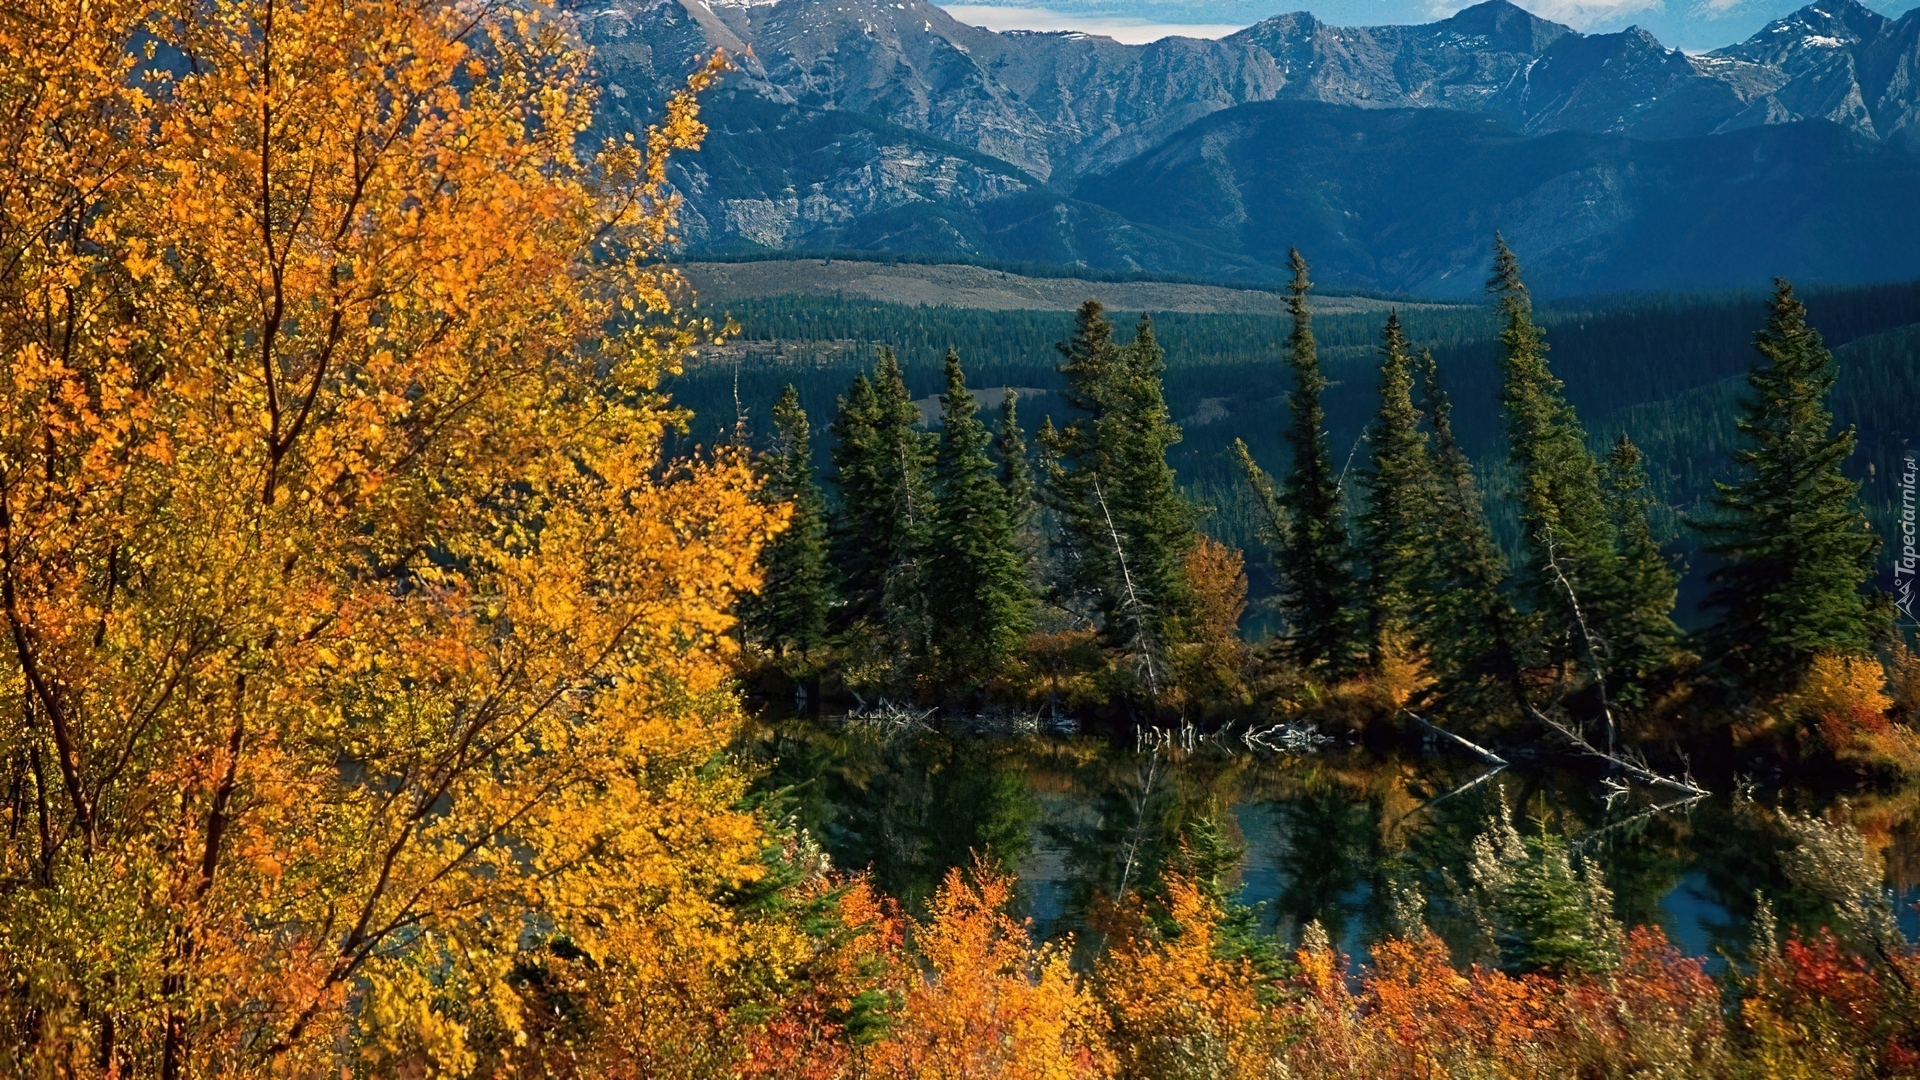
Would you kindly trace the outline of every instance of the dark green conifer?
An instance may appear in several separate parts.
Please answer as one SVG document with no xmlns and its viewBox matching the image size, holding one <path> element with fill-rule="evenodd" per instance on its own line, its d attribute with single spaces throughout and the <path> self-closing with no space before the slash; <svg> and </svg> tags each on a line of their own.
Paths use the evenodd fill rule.
<svg viewBox="0 0 1920 1080">
<path fill-rule="evenodd" d="M 928 560 L 927 586 L 935 630 L 932 639 L 939 679 L 947 692 L 964 695 L 978 690 L 1022 643 L 1031 625 L 1032 605 L 1027 566 L 989 448 L 991 434 L 977 416 L 977 402 L 967 387 L 958 354 L 950 349 L 945 360 L 946 388 L 933 486 L 937 505 Z"/>
<path fill-rule="evenodd" d="M 1047 602 L 1073 612 L 1078 619 L 1091 616 L 1097 608 L 1088 602 L 1097 597 L 1097 590 L 1090 594 L 1081 584 L 1087 575 L 1081 564 L 1085 559 L 1076 527 L 1079 523 L 1069 504 L 1073 487 L 1060 456 L 1067 440 L 1055 425 L 1050 415 L 1044 415 L 1035 434 L 1035 474 L 1034 493 L 1038 511 L 1037 541 L 1041 558 L 1035 574 L 1041 584 L 1039 592 Z"/>
<path fill-rule="evenodd" d="M 860 542 L 864 530 L 875 527 L 892 528 L 893 520 L 887 457 L 879 448 L 879 405 L 870 377 L 865 371 L 856 374 L 846 393 L 839 398 L 835 420 L 829 428 L 834 440 L 830 453 L 833 469 L 831 480 L 838 499 L 830 534 L 832 560 L 840 576 L 840 590 L 846 601 L 841 614 L 848 624 L 876 616 L 883 598 L 890 553 L 885 547 Z"/>
<path fill-rule="evenodd" d="M 795 676 L 811 668 L 826 637 L 831 606 L 831 586 L 824 501 L 811 465 L 810 426 L 795 387 L 789 383 L 773 408 L 774 442 L 766 457 L 762 498 L 792 504 L 789 527 L 764 548 L 761 557 L 765 579 L 761 592 L 745 601 L 743 619 L 749 636 L 770 652 L 782 669 Z"/>
<path fill-rule="evenodd" d="M 1419 363 L 1422 380 L 1421 408 L 1433 429 L 1434 516 L 1423 566 L 1420 614 L 1421 636 L 1431 650 L 1443 690 L 1465 690 L 1489 677 L 1511 684 L 1517 676 L 1513 647 L 1515 617 L 1503 593 L 1507 565 L 1491 533 L 1469 459 L 1460 447 L 1451 426 L 1451 404 L 1430 351 L 1424 351 Z"/>
<path fill-rule="evenodd" d="M 1307 295 L 1311 287 L 1308 265 L 1296 249 L 1289 252 L 1294 275 L 1290 285 L 1289 310 L 1293 320 L 1289 359 L 1295 386 L 1288 399 L 1291 421 L 1286 435 L 1293 458 L 1281 493 L 1289 518 L 1289 535 L 1281 558 L 1282 604 L 1290 623 L 1291 650 L 1297 662 L 1322 669 L 1335 678 L 1351 673 L 1355 665 L 1353 591 L 1343 495 L 1331 457 L 1321 397 L 1327 383 L 1319 365 Z"/>
<path fill-rule="evenodd" d="M 1617 588 L 1622 592 L 1613 606 L 1624 616 L 1614 628 L 1610 644 L 1612 676 L 1609 692 L 1621 703 L 1630 707 L 1645 703 L 1649 681 L 1674 655 L 1679 632 L 1670 615 L 1677 596 L 1677 576 L 1654 536 L 1649 516 L 1653 501 L 1640 450 L 1623 431 L 1604 462 L 1605 496 L 1616 539 L 1618 562 Z"/>
<path fill-rule="evenodd" d="M 1713 587 L 1705 603 L 1720 616 L 1704 635 L 1704 656 L 1718 677 L 1755 695 L 1790 690 L 1818 653 L 1868 654 L 1885 623 L 1861 589 L 1871 575 L 1880 542 L 1855 503 L 1859 486 L 1841 471 L 1856 442 L 1852 427 L 1835 433 L 1828 398 L 1838 375 L 1832 357 L 1786 280 L 1780 280 L 1769 304 L 1770 320 L 1753 342 L 1763 358 L 1747 376 L 1753 394 L 1743 401 L 1736 426 L 1748 445 L 1733 454 L 1736 480 L 1717 484 L 1714 516 L 1696 523 L 1720 564 L 1708 577 Z"/>
<path fill-rule="evenodd" d="M 1044 542 L 1032 462 L 1028 459 L 1028 448 L 1018 417 L 1018 394 L 1013 388 L 1006 388 L 1000 408 L 999 431 L 996 446 L 1000 459 L 999 483 L 1005 496 L 1009 522 L 1013 526 L 1021 555 L 1035 596 L 1043 590 L 1043 584 L 1038 578 Z"/>
<path fill-rule="evenodd" d="M 1496 262 L 1488 287 L 1498 298 L 1496 306 L 1503 319 L 1503 396 L 1509 457 L 1516 474 L 1514 497 L 1522 526 L 1520 594 L 1534 613 L 1545 620 L 1540 637 L 1545 649 L 1536 661 L 1574 661 L 1605 674 L 1610 668 L 1614 637 L 1631 631 L 1633 622 L 1619 578 L 1619 562 L 1611 519 L 1601 490 L 1599 466 L 1587 444 L 1586 435 L 1549 366 L 1545 338 L 1533 320 L 1531 300 L 1512 250 L 1496 235 Z"/>
<path fill-rule="evenodd" d="M 1619 962 L 1623 933 L 1613 914 L 1613 898 L 1596 863 L 1584 858 L 1575 866 L 1575 853 L 1565 839 L 1549 831 L 1544 821 L 1538 822 L 1534 834 L 1523 836 L 1514 826 L 1503 795 L 1485 830 L 1473 845 L 1466 867 L 1467 883 L 1455 882 L 1454 904 L 1479 931 L 1466 949 L 1475 962 L 1495 961 L 1512 973 L 1592 974 L 1607 971 Z"/>
<path fill-rule="evenodd" d="M 1621 932 L 1611 915 L 1611 896 L 1596 865 L 1588 861 L 1576 872 L 1566 840 L 1543 830 L 1522 840 L 1527 857 L 1514 868 L 1498 904 L 1504 932 L 1499 935 L 1504 967 L 1516 973 L 1550 972 L 1560 974 L 1605 972 L 1618 962 Z"/>
<path fill-rule="evenodd" d="M 1183 563 L 1193 541 L 1195 512 L 1179 491 L 1165 454 L 1181 436 L 1166 410 L 1161 381 L 1165 360 L 1144 317 L 1131 344 L 1116 345 L 1100 304 L 1090 300 L 1079 310 L 1073 339 L 1058 346 L 1066 361 L 1059 368 L 1068 378 L 1067 402 L 1081 415 L 1056 432 L 1044 426 L 1040 438 L 1049 464 L 1049 495 L 1064 531 L 1073 586 L 1094 600 L 1109 640 L 1142 654 L 1149 682 L 1157 683 L 1165 671 L 1154 672 L 1155 658 L 1174 637 L 1190 605 Z"/>
<path fill-rule="evenodd" d="M 1366 500 L 1358 521 L 1361 562 L 1366 568 L 1363 598 L 1369 659 L 1377 665 L 1389 638 L 1412 630 L 1412 612 L 1424 583 L 1425 558 L 1430 544 L 1436 482 L 1419 411 L 1413 401 L 1413 360 L 1396 313 L 1390 312 L 1382 337 L 1378 412 L 1368 434 L 1369 462 L 1361 477 Z"/>
<path fill-rule="evenodd" d="M 918 659 L 925 656 L 928 635 L 924 558 L 934 514 L 928 478 L 933 449 L 930 435 L 915 428 L 920 420 L 892 351 L 881 348 L 872 373 L 858 375 L 841 403 L 834 426 L 834 483 L 841 499 L 831 545 L 846 601 L 839 627 L 863 655 L 854 661 L 886 673 L 876 678 L 898 684 L 910 678 Z"/>
<path fill-rule="evenodd" d="M 1164 399 L 1163 382 L 1165 360 L 1149 317 L 1143 315 L 1136 326 L 1135 338 L 1123 351 L 1125 377 L 1123 407 L 1108 442 L 1116 447 L 1115 491 L 1106 496 L 1122 529 L 1137 550 L 1141 574 L 1169 621 L 1186 617 L 1191 606 L 1185 564 L 1194 543 L 1198 512 L 1179 490 L 1177 476 L 1166 456 L 1182 437 L 1181 429 L 1173 422 Z"/>
</svg>

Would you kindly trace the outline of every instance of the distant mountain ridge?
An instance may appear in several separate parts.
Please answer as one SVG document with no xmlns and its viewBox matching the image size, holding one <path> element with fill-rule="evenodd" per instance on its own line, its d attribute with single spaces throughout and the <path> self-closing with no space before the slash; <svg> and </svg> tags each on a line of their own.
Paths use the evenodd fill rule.
<svg viewBox="0 0 1920 1080">
<path fill-rule="evenodd" d="M 596 0 L 570 13 L 600 61 L 609 129 L 638 129 L 700 55 L 724 47 L 741 66 L 709 103 L 709 147 L 679 163 L 674 180 L 687 199 L 686 235 L 693 251 L 870 249 L 961 254 L 1239 277 L 1271 277 L 1275 253 L 1222 225 L 1251 218 L 1237 191 L 1270 180 L 1236 165 L 1216 204 L 1174 195 L 1187 217 L 1145 212 L 1127 184 L 1178 144 L 1204 156 L 1246 125 L 1208 123 L 1225 111 L 1278 103 L 1434 113 L 1410 125 L 1453 131 L 1444 114 L 1469 114 L 1523 138 L 1573 133 L 1641 140 L 1694 140 L 1789 124 L 1834 124 L 1847 139 L 1739 140 L 1745 148 L 1823 157 L 1790 164 L 1811 176 L 1841 160 L 1876 162 L 1866 174 L 1904 179 L 1920 160 L 1920 9 L 1891 20 L 1851 0 L 1821 0 L 1771 24 L 1748 41 L 1698 57 L 1667 49 L 1643 30 L 1586 36 L 1501 0 L 1488 0 L 1435 24 L 1339 29 L 1304 13 L 1276 16 L 1219 41 L 1173 38 L 1138 47 L 1078 33 L 996 33 L 965 25 L 925 0 Z M 1818 192 L 1792 193 L 1823 204 L 1800 214 L 1851 231 L 1897 210 L 1910 192 L 1852 187 L 1850 208 Z M 1659 205 L 1664 189 L 1644 171 L 1665 153 L 1628 154 L 1607 182 L 1634 215 Z M 1860 238 L 1845 232 L 1805 238 L 1818 249 L 1770 270 L 1846 269 L 1848 249 L 1920 237 Z M 1382 164 L 1319 149 L 1317 182 L 1337 193 Z M 1547 188 L 1444 210 L 1489 226 L 1520 203 L 1555 200 Z M 1346 283 L 1399 290 L 1432 279 L 1380 270 L 1406 260 L 1382 250 L 1359 260 L 1376 268 Z M 1382 229 L 1443 211 L 1417 201 L 1377 207 Z M 1723 176 L 1700 172 L 1685 185 L 1709 206 L 1715 183 L 1744 184 L 1748 166 Z M 1872 250 L 1856 263 L 1862 273 L 1907 272 L 1897 256 Z M 1448 147 L 1427 137 L 1402 141 L 1434 157 L 1425 164 L 1446 169 Z M 1732 168 L 1727 154 L 1696 144 L 1697 165 Z M 1314 116 L 1359 138 L 1370 122 Z M 1572 235 L 1554 234 L 1547 248 L 1573 256 Z M 1572 204 L 1529 220 L 1573 220 Z M 1612 260 L 1588 254 L 1579 263 L 1591 270 Z M 1582 187 L 1567 177 L 1550 178 L 1569 194 Z M 1430 250 L 1411 262 L 1433 263 L 1448 253 Z"/>
<path fill-rule="evenodd" d="M 1815 281 L 1907 279 L 1920 273 L 1920 166 L 1827 123 L 1752 127 L 1725 134 L 1653 141 L 1569 130 L 1531 139 L 1493 118 L 1438 111 L 1360 110 L 1308 103 L 1272 102 L 1222 110 L 1115 173 L 1088 179 L 1075 193 L 1144 227 L 1160 228 L 1195 245 L 1277 266 L 1291 245 L 1312 253 L 1320 279 L 1354 287 L 1445 298 L 1478 293 L 1485 277 L 1491 234 L 1498 228 L 1525 258 L 1535 290 L 1551 294 L 1763 284 L 1775 272 Z"/>
</svg>

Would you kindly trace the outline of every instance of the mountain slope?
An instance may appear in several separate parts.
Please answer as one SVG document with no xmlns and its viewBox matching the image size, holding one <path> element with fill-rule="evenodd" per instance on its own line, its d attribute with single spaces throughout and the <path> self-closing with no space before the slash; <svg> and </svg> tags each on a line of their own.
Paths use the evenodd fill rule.
<svg viewBox="0 0 1920 1080">
<path fill-rule="evenodd" d="M 711 132 L 701 153 L 677 157 L 670 167 L 675 185 L 686 198 L 681 230 L 694 250 L 717 252 L 878 250 L 946 253 L 1021 261 L 1127 267 L 1196 276 L 1265 279 L 1275 272 L 1251 258 L 1210 250 L 1200 243 L 1063 195 L 1000 159 L 864 114 L 774 101 L 741 89 L 725 88 L 706 99 L 702 114 Z"/>
<path fill-rule="evenodd" d="M 1571 132 L 1529 139 L 1497 119 L 1437 110 L 1369 110 L 1286 102 L 1249 105 L 1217 113 L 1139 160 L 1079 185 L 1077 197 L 1209 247 L 1279 266 L 1290 244 L 1312 253 L 1322 279 L 1347 285 L 1451 297 L 1477 292 L 1492 232 L 1501 229 L 1528 262 L 1531 282 L 1547 293 L 1754 284 L 1756 271 L 1819 280 L 1876 280 L 1920 275 L 1920 208 L 1910 196 L 1920 188 L 1920 162 L 1897 157 L 1834 125 L 1808 123 L 1657 142 Z"/>
<path fill-rule="evenodd" d="M 579 5 L 574 14 L 584 37 L 602 53 L 604 76 L 620 100 L 656 101 L 661 83 L 690 68 L 704 52 L 723 47 L 744 66 L 737 81 L 772 99 L 865 113 L 1000 157 L 1040 179 L 1066 179 L 1116 163 L 1209 112 L 1241 103 L 1281 99 L 1376 107 L 1434 107 L 1506 115 L 1527 132 L 1575 130 L 1663 137 L 1806 119 L 1829 119 L 1874 140 L 1898 140 L 1920 108 L 1920 9 L 1893 21 L 1852 0 L 1821 0 L 1769 25 L 1748 41 L 1696 58 L 1665 48 L 1643 29 L 1587 37 L 1502 0 L 1487 0 L 1431 25 L 1354 28 L 1331 27 L 1306 12 L 1275 16 L 1217 42 L 1173 37 L 1138 47 L 1079 33 L 996 33 L 962 24 L 926 0 L 647 0 Z"/>
<path fill-rule="evenodd" d="M 1710 53 L 1708 57 L 1752 64 L 1776 72 L 1780 86 L 1761 99 L 1769 106 L 1769 119 L 1823 119 L 1845 126 L 1873 139 L 1881 136 L 1861 78 L 1865 53 L 1882 51 L 1893 22 L 1852 0 L 1829 0 L 1825 8 L 1818 2 L 1770 24 L 1746 42 Z"/>
</svg>

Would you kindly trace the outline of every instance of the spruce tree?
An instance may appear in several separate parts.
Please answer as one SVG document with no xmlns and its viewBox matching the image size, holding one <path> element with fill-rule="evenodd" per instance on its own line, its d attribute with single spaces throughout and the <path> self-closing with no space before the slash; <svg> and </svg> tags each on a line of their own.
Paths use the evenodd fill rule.
<svg viewBox="0 0 1920 1080">
<path fill-rule="evenodd" d="M 1531 299 L 1511 249 L 1496 235 L 1496 261 L 1488 289 L 1498 297 L 1496 307 L 1505 324 L 1501 335 L 1504 408 L 1509 457 L 1517 475 L 1514 496 L 1523 530 L 1520 594 L 1546 623 L 1542 639 L 1549 644 L 1542 661 L 1575 661 L 1584 666 L 1597 657 L 1602 675 L 1607 671 L 1614 637 L 1629 628 L 1632 620 L 1623 609 L 1614 532 L 1601 487 L 1599 466 L 1587 444 L 1586 435 L 1549 366 L 1545 338 L 1533 320 Z"/>
<path fill-rule="evenodd" d="M 1518 674 L 1513 649 L 1515 617 L 1503 593 L 1507 565 L 1491 533 L 1471 465 L 1451 428 L 1451 404 L 1430 351 L 1423 351 L 1419 364 L 1422 383 L 1421 407 L 1433 431 L 1432 461 L 1434 494 L 1419 613 L 1421 636 L 1431 649 L 1444 691 L 1468 689 L 1489 676 L 1511 684 Z"/>
<path fill-rule="evenodd" d="M 1006 499 L 1008 517 L 1018 532 L 1033 528 L 1037 514 L 1032 469 L 1024 436 L 1019 424 L 1016 391 L 1007 387 L 1000 406 L 999 429 L 995 448 L 1000 458 L 999 483 Z"/>
<path fill-rule="evenodd" d="M 1051 604 L 1058 604 L 1064 609 L 1081 608 L 1077 602 L 1088 597 L 1081 584 L 1086 577 L 1076 519 L 1069 502 L 1071 485 L 1060 456 L 1066 442 L 1065 434 L 1056 428 L 1050 415 L 1043 415 L 1035 436 L 1035 466 L 1034 493 L 1039 523 L 1035 533 L 1042 563 L 1035 572 L 1042 585 L 1040 593 Z M 1080 617 L 1091 616 L 1093 608 L 1074 611 Z"/>
<path fill-rule="evenodd" d="M 1651 678 L 1673 658 L 1680 632 L 1670 617 L 1677 595 L 1677 576 L 1654 536 L 1649 518 L 1652 498 L 1641 452 L 1623 431 L 1614 444 L 1603 466 L 1604 493 L 1616 539 L 1618 596 L 1612 605 L 1622 614 L 1609 641 L 1613 676 L 1608 690 L 1619 702 L 1630 707 L 1644 704 Z"/>
<path fill-rule="evenodd" d="M 992 436 L 977 415 L 977 402 L 967 387 L 959 356 L 950 348 L 945 360 L 946 392 L 943 398 L 942 429 L 934 473 L 935 512 L 926 583 L 937 632 L 933 636 L 938 677 L 947 692 L 962 695 L 977 691 L 1021 644 L 1031 625 L 1032 607 L 1027 566 L 989 448 Z"/>
<path fill-rule="evenodd" d="M 1123 351 L 1125 377 L 1123 408 L 1110 427 L 1117 490 L 1107 496 L 1125 536 L 1132 539 L 1148 590 L 1157 597 L 1166 618 L 1179 621 L 1192 613 L 1185 562 L 1196 540 L 1197 511 L 1179 490 L 1177 476 L 1166 456 L 1183 435 L 1172 419 L 1164 398 L 1165 360 L 1149 317 L 1143 314 L 1136 326 L 1134 339 Z"/>
<path fill-rule="evenodd" d="M 1115 409 L 1123 364 L 1120 347 L 1112 339 L 1112 327 L 1105 315 L 1104 307 L 1096 300 L 1088 299 L 1076 312 L 1074 330 L 1068 341 L 1054 346 L 1064 359 L 1057 369 L 1067 378 L 1066 399 L 1071 408 L 1093 420 L 1103 417 Z"/>
<path fill-rule="evenodd" d="M 891 535 L 893 518 L 887 455 L 880 451 L 879 404 L 868 372 L 857 372 L 846 393 L 840 397 L 835 419 L 829 429 L 834 441 L 830 453 L 833 469 L 831 481 L 837 496 L 836 512 L 831 523 L 831 554 L 844 600 L 841 630 L 874 617 L 882 606 L 892 545 L 863 542 L 867 529 L 881 528 Z"/>
<path fill-rule="evenodd" d="M 909 680 L 926 651 L 928 634 L 924 563 L 933 511 L 929 482 L 932 448 L 931 436 L 915 428 L 920 419 L 891 349 L 882 348 L 871 374 L 858 374 L 841 404 L 834 426 L 834 483 L 841 499 L 831 544 L 845 599 L 840 627 L 863 655 L 857 662 L 886 673 L 878 678 L 899 685 Z"/>
<path fill-rule="evenodd" d="M 1288 307 L 1294 323 L 1288 345 L 1295 386 L 1288 399 L 1291 421 L 1286 436 L 1293 459 L 1282 489 L 1282 500 L 1289 514 L 1289 534 L 1282 555 L 1282 603 L 1290 622 L 1291 651 L 1298 663 L 1323 669 L 1334 678 L 1351 673 L 1355 661 L 1350 553 L 1344 517 L 1344 501 L 1329 447 L 1321 396 L 1327 383 L 1319 365 L 1307 295 L 1311 287 L 1308 265 L 1297 250 L 1289 251 L 1293 272 Z"/>
<path fill-rule="evenodd" d="M 1762 357 L 1747 377 L 1753 394 L 1743 400 L 1737 426 L 1747 445 L 1733 454 L 1735 481 L 1717 484 L 1713 516 L 1695 523 L 1721 564 L 1708 576 L 1712 587 L 1705 604 L 1720 615 L 1704 635 L 1704 652 L 1711 670 L 1728 684 L 1758 696 L 1793 688 L 1817 653 L 1869 654 L 1884 623 L 1861 589 L 1871 576 L 1879 543 L 1856 504 L 1858 485 L 1844 476 L 1843 465 L 1854 449 L 1855 430 L 1834 431 L 1828 398 L 1838 375 L 1832 357 L 1787 282 L 1781 279 L 1768 305 L 1770 317 L 1753 344 Z"/>
<path fill-rule="evenodd" d="M 1183 562 L 1193 542 L 1194 510 L 1179 491 L 1165 454 L 1181 435 L 1166 409 L 1162 386 L 1164 358 L 1144 317 L 1131 344 L 1115 344 L 1101 305 L 1090 300 L 1078 311 L 1073 339 L 1058 346 L 1065 360 L 1059 369 L 1068 379 L 1067 402 L 1080 415 L 1061 429 L 1042 428 L 1041 446 L 1051 463 L 1048 470 L 1049 499 L 1060 519 L 1075 589 L 1094 600 L 1109 641 L 1141 656 L 1147 681 L 1156 685 L 1164 678 L 1164 647 L 1176 638 L 1190 606 Z"/>
<path fill-rule="evenodd" d="M 1404 634 L 1412 628 L 1411 610 L 1423 585 L 1424 561 L 1429 542 L 1436 483 L 1419 412 L 1413 401 L 1413 361 L 1396 312 L 1390 312 L 1382 334 L 1378 411 L 1368 435 L 1371 456 L 1361 478 L 1366 500 L 1358 521 L 1361 560 L 1367 571 L 1363 589 L 1369 659 L 1377 665 L 1390 638 Z"/>
<path fill-rule="evenodd" d="M 999 482 L 1005 497 L 1008 519 L 1014 530 L 1030 581 L 1038 573 L 1042 544 L 1040 509 L 1036 496 L 1033 468 L 1028 459 L 1028 447 L 1019 423 L 1016 391 L 1007 387 L 1001 403 L 996 448 L 1000 458 Z M 1037 594 L 1040 583 L 1032 580 Z"/>
<path fill-rule="evenodd" d="M 826 638 L 831 607 L 831 586 L 824 501 L 812 469 L 809 422 L 794 385 L 789 384 L 773 407 L 774 442 L 765 459 L 762 498 L 792 505 L 789 527 L 763 549 L 761 559 L 765 579 L 761 592 L 745 601 L 743 618 L 749 636 L 769 651 L 787 674 L 798 675 L 810 668 Z"/>
</svg>

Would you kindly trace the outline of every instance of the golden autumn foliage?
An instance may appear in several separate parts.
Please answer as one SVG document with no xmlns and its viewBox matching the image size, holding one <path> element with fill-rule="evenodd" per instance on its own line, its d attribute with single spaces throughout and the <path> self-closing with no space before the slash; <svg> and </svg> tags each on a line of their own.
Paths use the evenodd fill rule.
<svg viewBox="0 0 1920 1080">
<path fill-rule="evenodd" d="M 1248 652 L 1239 635 L 1239 624 L 1247 604 L 1247 583 L 1242 552 L 1204 535 L 1198 535 L 1184 562 L 1184 574 L 1193 598 L 1194 618 L 1184 641 L 1175 648 L 1174 663 L 1178 673 L 1178 697 L 1183 703 L 1222 706 L 1243 706 L 1250 703 L 1241 683 Z"/>
<path fill-rule="evenodd" d="M 1895 724 L 1888 716 L 1896 703 L 1887 691 L 1888 671 L 1877 658 L 1823 654 L 1815 657 L 1794 693 L 1786 696 L 1779 707 L 1782 714 L 1811 728 L 1822 744 L 1837 757 L 1892 765 L 1908 775 L 1920 768 L 1920 741 L 1906 724 Z"/>
<path fill-rule="evenodd" d="M 1245 958 L 1220 957 L 1215 924 L 1219 913 L 1195 882 L 1178 877 L 1167 882 L 1166 929 L 1152 927 L 1135 913 L 1100 964 L 1096 985 L 1109 1017 L 1118 1076 L 1253 1078 L 1268 1076 L 1273 1052 L 1285 1036 L 1287 1016 L 1268 1006 L 1276 989 Z"/>
<path fill-rule="evenodd" d="M 1222 914 L 1191 882 L 1169 881 L 1165 928 L 1140 923 L 1102 958 L 1092 981 L 1108 1014 L 1117 1076 L 1131 1078 L 1218 1077 L 1430 1078 L 1455 1077 L 1724 1076 L 1732 1059 L 1715 986 L 1698 961 L 1681 958 L 1655 930 L 1630 932 L 1621 964 L 1600 976 L 1509 975 L 1495 970 L 1454 968 L 1446 945 L 1429 932 L 1378 941 L 1356 983 L 1338 953 L 1313 937 L 1294 955 L 1294 973 L 1280 979 L 1223 947 L 1215 928 Z"/>
<path fill-rule="evenodd" d="M 769 872 L 765 834 L 721 754 L 737 726 L 727 630 L 782 511 L 757 504 L 745 461 L 662 464 L 659 438 L 678 419 L 654 388 L 703 329 L 674 315 L 675 276 L 647 265 L 674 225 L 664 162 L 704 134 L 686 93 L 647 137 L 579 154 L 594 95 L 563 22 L 549 10 L 414 0 L 132 2 L 23 0 L 0 20 L 0 615 L 7 625 L 0 727 L 0 1069 L 11 1075 L 424 1075 L 500 1071 L 548 1050 L 528 1015 L 530 957 L 562 949 L 614 990 L 613 1022 L 694 1074 L 732 1038 L 681 1054 L 708 1016 L 716 1033 L 754 985 L 782 980 L 812 946 L 781 920 L 755 918 L 737 898 Z"/>
<path fill-rule="evenodd" d="M 949 872 L 932 904 L 931 918 L 913 928 L 912 941 L 924 968 L 908 977 L 899 1014 L 887 1039 L 874 1048 L 865 1075 L 916 1080 L 1088 1080 L 1106 1074 L 1100 1014 L 1092 997 L 1067 966 L 1067 945 L 1034 947 L 1026 927 L 1005 912 L 1013 897 L 1011 880 L 982 861 L 969 876 L 956 869 Z"/>
</svg>

